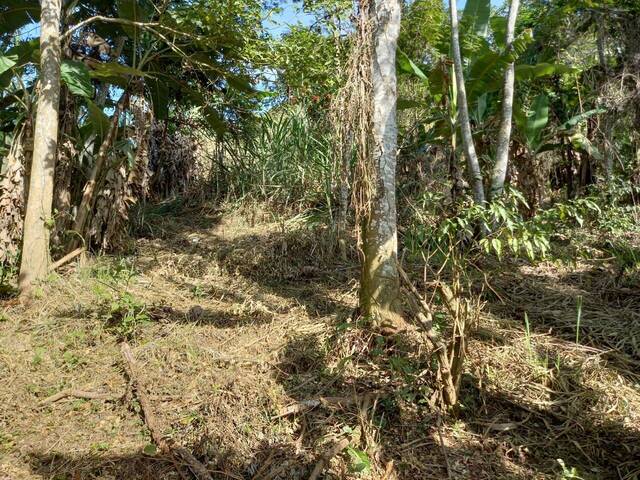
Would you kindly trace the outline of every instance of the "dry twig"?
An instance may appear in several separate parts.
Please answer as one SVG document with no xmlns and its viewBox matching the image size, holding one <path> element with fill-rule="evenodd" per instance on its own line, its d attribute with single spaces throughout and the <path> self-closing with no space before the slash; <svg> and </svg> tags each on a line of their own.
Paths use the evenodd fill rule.
<svg viewBox="0 0 640 480">
<path fill-rule="evenodd" d="M 309 480 L 316 480 L 324 469 L 329 463 L 332 458 L 346 448 L 349 444 L 349 438 L 344 438 L 339 441 L 330 449 L 326 452 L 316 465 L 309 478 Z"/>
<path fill-rule="evenodd" d="M 151 434 L 152 439 L 160 450 L 173 457 L 177 457 L 182 460 L 188 465 L 195 476 L 201 480 L 213 480 L 210 474 L 204 465 L 199 461 L 185 448 L 175 445 L 171 440 L 166 438 L 161 434 L 162 428 L 154 414 L 144 383 L 137 371 L 137 366 L 131 350 L 127 342 L 123 342 L 121 346 L 121 351 L 122 355 L 125 360 L 125 369 L 130 380 L 134 392 L 136 393 L 145 422 Z"/>
<path fill-rule="evenodd" d="M 40 401 L 39 404 L 41 406 L 56 402 L 67 397 L 72 397 L 86 399 L 95 399 L 111 401 L 116 401 L 123 398 L 125 394 L 115 394 L 99 392 L 95 392 L 75 389 L 65 389 Z"/>
</svg>

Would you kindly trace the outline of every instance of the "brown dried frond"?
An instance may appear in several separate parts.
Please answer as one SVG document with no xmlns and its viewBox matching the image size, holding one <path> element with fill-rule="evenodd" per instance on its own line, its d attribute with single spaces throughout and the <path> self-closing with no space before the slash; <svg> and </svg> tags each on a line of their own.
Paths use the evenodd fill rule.
<svg viewBox="0 0 640 480">
<path fill-rule="evenodd" d="M 355 212 L 357 230 L 362 221 L 369 216 L 372 201 L 376 194 L 376 171 L 371 161 L 371 136 L 372 98 L 371 61 L 373 24 L 370 14 L 370 0 L 360 0 L 358 4 L 357 29 L 352 48 L 347 63 L 345 85 L 339 90 L 331 109 L 332 122 L 335 127 L 336 145 L 335 150 L 337 158 L 341 158 L 345 154 L 350 155 L 355 149 L 356 161 L 353 179 L 352 200 Z"/>
<path fill-rule="evenodd" d="M 15 136 L 8 154 L 3 163 L 3 171 L 0 180 L 0 263 L 6 264 L 15 262 L 19 250 L 22 237 L 25 202 L 25 165 L 26 161 L 24 141 L 29 136 L 25 133 L 28 125 L 24 124 Z"/>
</svg>

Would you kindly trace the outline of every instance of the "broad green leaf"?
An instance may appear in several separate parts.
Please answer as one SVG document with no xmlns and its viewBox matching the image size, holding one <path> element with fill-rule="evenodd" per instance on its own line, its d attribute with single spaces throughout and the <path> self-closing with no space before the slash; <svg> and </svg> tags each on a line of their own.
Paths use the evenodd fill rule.
<svg viewBox="0 0 640 480">
<path fill-rule="evenodd" d="M 371 462 L 366 452 L 349 446 L 346 450 L 351 458 L 351 470 L 355 472 L 362 473 L 368 473 L 371 469 Z"/>
<path fill-rule="evenodd" d="M 17 64 L 18 56 L 14 54 L 15 55 L 7 56 L 1 56 L 0 54 L 0 74 L 1 74 L 10 69 Z"/>
<path fill-rule="evenodd" d="M 254 93 L 254 90 L 247 78 L 237 75 L 229 74 L 225 74 L 224 78 L 228 82 L 229 86 L 238 91 L 245 93 Z"/>
<path fill-rule="evenodd" d="M 517 81 L 528 80 L 549 76 L 570 73 L 576 70 L 572 68 L 561 64 L 540 63 L 535 65 L 515 65 L 515 76 Z"/>
<path fill-rule="evenodd" d="M 205 107 L 203 111 L 205 119 L 209 125 L 214 131 L 220 135 L 226 131 L 226 124 L 219 113 L 210 107 Z"/>
<path fill-rule="evenodd" d="M 536 97 L 532 106 L 532 112 L 527 117 L 525 132 L 526 139 L 528 144 L 533 147 L 537 146 L 542 130 L 545 128 L 548 122 L 549 106 L 549 101 L 547 95 L 541 94 Z"/>
<path fill-rule="evenodd" d="M 504 48 L 505 44 L 507 24 L 507 17 L 495 15 L 490 18 L 490 24 L 493 35 L 494 40 L 496 44 L 499 48 Z"/>
<path fill-rule="evenodd" d="M 117 7 L 117 11 L 120 18 L 137 22 L 147 22 L 151 18 L 152 10 L 146 1 L 134 0 L 118 0 L 116 3 Z M 129 37 L 136 40 L 139 35 L 140 29 L 139 27 L 128 25 L 123 25 L 122 28 Z"/>
<path fill-rule="evenodd" d="M 486 37 L 488 34 L 488 29 L 490 14 L 490 0 L 467 0 L 462 17 L 462 21 L 469 27 L 470 31 L 482 37 Z"/>
<path fill-rule="evenodd" d="M 507 63 L 515 62 L 527 49 L 533 42 L 533 31 L 530 29 L 526 29 L 515 37 L 512 43 L 510 51 L 504 53 Z"/>
<path fill-rule="evenodd" d="M 592 157 L 597 160 L 601 160 L 604 158 L 600 152 L 592 143 L 586 136 L 581 133 L 574 133 L 570 138 L 573 147 L 586 153 Z"/>
<path fill-rule="evenodd" d="M 582 113 L 571 118 L 562 124 L 560 128 L 564 130 L 568 130 L 580 123 L 595 115 L 606 112 L 608 110 L 601 108 L 593 109 Z"/>
<path fill-rule="evenodd" d="M 96 134 L 97 137 L 101 139 L 105 137 L 111 125 L 111 123 L 109 119 L 102 109 L 96 105 L 93 101 L 86 99 L 86 101 L 88 112 L 88 123 L 92 132 Z"/>
<path fill-rule="evenodd" d="M 38 38 L 18 43 L 7 51 L 4 55 L 15 61 L 17 66 L 21 66 L 29 62 L 38 63 L 40 55 L 39 46 L 39 40 Z"/>
<path fill-rule="evenodd" d="M 61 79 L 68 87 L 73 94 L 89 98 L 93 96 L 94 90 L 91 83 L 89 70 L 85 64 L 81 62 L 70 60 L 63 60 L 61 64 Z"/>
<path fill-rule="evenodd" d="M 90 71 L 90 77 L 111 83 L 115 83 L 119 80 L 123 80 L 128 81 L 128 77 L 144 77 L 145 73 L 135 68 L 117 63 L 113 62 L 107 63 L 100 63 L 93 65 L 93 70 Z"/>
<path fill-rule="evenodd" d="M 423 81 L 428 82 L 428 79 L 424 72 L 401 50 L 399 48 L 397 51 L 397 64 L 400 70 L 406 73 L 414 74 Z"/>
<path fill-rule="evenodd" d="M 169 88 L 167 83 L 162 79 L 150 77 L 146 79 L 146 83 L 151 95 L 154 111 L 154 116 L 156 119 L 163 120 L 168 118 L 168 106 Z"/>
</svg>

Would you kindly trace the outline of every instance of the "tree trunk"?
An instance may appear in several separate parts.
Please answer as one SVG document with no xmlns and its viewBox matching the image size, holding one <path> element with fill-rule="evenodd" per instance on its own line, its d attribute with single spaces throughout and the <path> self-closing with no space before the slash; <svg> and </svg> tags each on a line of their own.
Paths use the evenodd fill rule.
<svg viewBox="0 0 640 480">
<path fill-rule="evenodd" d="M 127 96 L 125 91 L 117 105 L 108 134 L 105 137 L 100 147 L 88 179 L 83 191 L 83 195 L 77 213 L 74 223 L 73 230 L 76 235 L 72 240 L 67 251 L 71 251 L 78 247 L 80 242 L 78 237 L 83 238 L 88 217 L 92 210 L 97 184 L 98 177 L 102 170 L 104 164 L 107 157 L 108 151 L 115 137 L 118 124 L 119 118 L 124 108 Z"/>
<path fill-rule="evenodd" d="M 340 157 L 339 200 L 339 206 L 336 227 L 339 253 L 343 261 L 347 261 L 347 230 L 350 187 L 349 177 L 350 177 L 351 142 L 350 141 L 345 145 L 340 144 Z"/>
<path fill-rule="evenodd" d="M 474 201 L 478 204 L 485 204 L 485 199 L 482 174 L 480 168 L 478 158 L 476 153 L 471 130 L 463 71 L 461 54 L 459 41 L 458 22 L 456 1 L 450 0 L 451 36 L 451 43 L 456 81 L 459 119 L 462 136 L 462 141 L 467 161 L 470 178 L 473 189 L 473 195 Z"/>
<path fill-rule="evenodd" d="M 490 198 L 495 198 L 499 196 L 503 193 L 508 164 L 510 137 L 511 133 L 515 74 L 514 64 L 512 61 L 505 70 L 503 88 L 502 114 L 497 143 L 496 162 L 494 166 L 491 183 Z M 505 47 L 507 51 L 511 50 L 514 38 L 515 27 L 519 6 L 519 0 L 512 0 L 510 7 L 508 19 L 505 43 Z"/>
<path fill-rule="evenodd" d="M 371 11 L 373 15 L 373 39 L 371 53 L 371 70 L 373 95 L 372 122 L 372 146 L 371 153 L 376 191 L 368 216 L 364 221 L 362 237 L 364 257 L 360 295 L 360 305 L 362 314 L 371 319 L 374 324 L 380 325 L 397 320 L 399 310 L 399 275 L 397 267 L 397 240 L 395 178 L 397 138 L 396 107 L 397 88 L 395 58 L 400 25 L 401 7 L 399 0 L 374 0 L 371 5 Z"/>
<path fill-rule="evenodd" d="M 51 219 L 58 130 L 58 114 L 60 91 L 60 69 L 61 55 L 60 36 L 61 0 L 41 0 L 41 34 L 40 38 L 41 60 L 40 88 L 36 113 L 34 137 L 34 147 L 31 170 L 29 191 L 24 224 L 24 236 L 19 281 L 19 287 L 23 295 L 27 293 L 34 282 L 45 278 L 48 271 L 49 259 L 49 228 Z"/>
<path fill-rule="evenodd" d="M 606 50 L 605 45 L 606 39 L 605 20 L 605 16 L 598 12 L 597 17 L 597 40 L 596 38 L 599 63 L 602 70 L 606 75 L 608 71 L 606 57 Z"/>
<path fill-rule="evenodd" d="M 608 115 L 605 115 L 604 120 L 603 151 L 605 176 L 606 182 L 609 183 L 613 174 L 614 152 L 612 147 L 613 143 L 613 129 L 614 119 Z"/>
</svg>

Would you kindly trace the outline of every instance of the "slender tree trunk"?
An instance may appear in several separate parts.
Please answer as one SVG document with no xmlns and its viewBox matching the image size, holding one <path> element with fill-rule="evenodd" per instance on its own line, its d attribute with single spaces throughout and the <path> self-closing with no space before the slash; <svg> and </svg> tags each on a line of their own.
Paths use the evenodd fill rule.
<svg viewBox="0 0 640 480">
<path fill-rule="evenodd" d="M 490 198 L 496 198 L 502 194 L 508 166 L 509 149 L 512 121 L 515 74 L 514 63 L 512 61 L 506 68 L 504 76 L 502 110 L 502 114 L 497 143 L 496 163 L 493 170 L 490 194 Z M 518 13 L 519 5 L 519 0 L 512 0 L 510 7 L 508 19 L 505 43 L 505 47 L 507 51 L 511 50 L 514 39 L 515 25 Z"/>
<path fill-rule="evenodd" d="M 474 144 L 471 130 L 463 71 L 462 60 L 459 39 L 457 7 L 455 0 L 450 0 L 451 38 L 451 43 L 456 81 L 459 119 L 462 136 L 462 142 L 467 160 L 468 168 L 473 190 L 474 201 L 479 204 L 485 204 L 485 199 L 482 175 Z"/>
<path fill-rule="evenodd" d="M 339 199 L 339 207 L 336 225 L 338 245 L 339 252 L 342 260 L 347 260 L 347 230 L 350 187 L 349 176 L 350 178 L 350 170 L 351 146 L 349 141 L 346 146 L 340 144 L 340 158 Z"/>
<path fill-rule="evenodd" d="M 98 177 L 102 170 L 107 157 L 108 151 L 115 137 L 120 116 L 124 108 L 127 96 L 127 92 L 124 92 L 116 107 L 108 134 L 105 137 L 100 147 L 88 179 L 83 190 L 83 194 L 74 223 L 73 230 L 79 236 L 83 238 L 88 217 L 93 207 Z M 78 236 L 75 236 L 70 243 L 68 250 L 71 251 L 78 247 L 80 242 Z"/>
<path fill-rule="evenodd" d="M 597 27 L 597 47 L 599 63 L 601 68 L 605 74 L 608 73 L 608 70 L 605 51 L 606 51 L 605 45 L 606 39 L 605 21 L 605 17 L 603 14 L 599 13 L 596 18 Z"/>
<path fill-rule="evenodd" d="M 32 160 L 29 191 L 25 217 L 22 256 L 19 279 L 19 287 L 23 295 L 28 293 L 34 281 L 43 280 L 47 275 L 49 263 L 49 230 L 51 219 L 58 130 L 58 114 L 60 91 L 60 69 L 61 55 L 60 36 L 61 0 L 41 0 L 41 34 L 40 38 L 41 60 L 40 88 L 36 113 L 34 137 L 34 148 Z"/>
<path fill-rule="evenodd" d="M 397 137 L 396 110 L 397 88 L 395 58 L 400 25 L 401 11 L 400 0 L 375 0 L 370 4 L 373 17 L 373 39 L 371 53 L 371 70 L 373 95 L 372 118 L 372 146 L 371 151 L 376 191 L 369 214 L 364 223 L 363 238 L 364 263 L 362 272 L 360 298 L 361 312 L 376 324 L 395 323 L 399 310 L 399 275 L 397 267 L 397 238 L 395 180 Z"/>
</svg>

